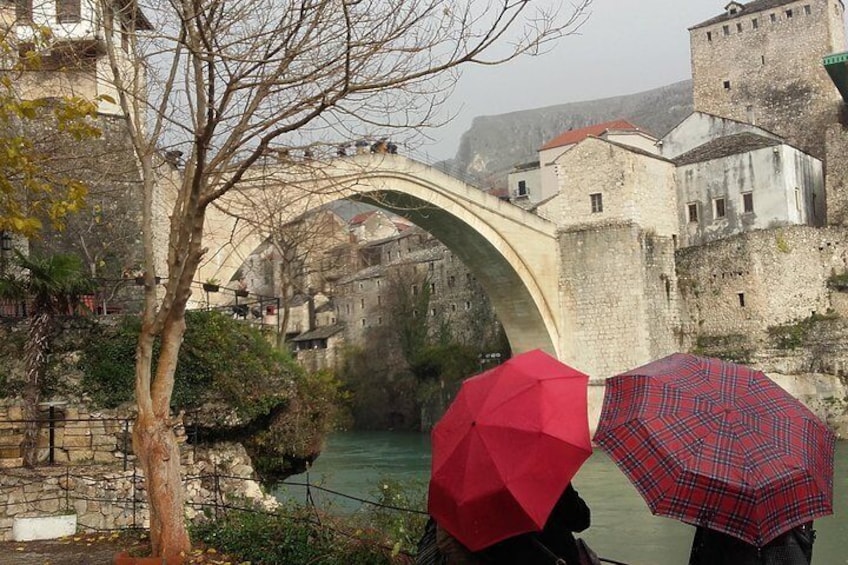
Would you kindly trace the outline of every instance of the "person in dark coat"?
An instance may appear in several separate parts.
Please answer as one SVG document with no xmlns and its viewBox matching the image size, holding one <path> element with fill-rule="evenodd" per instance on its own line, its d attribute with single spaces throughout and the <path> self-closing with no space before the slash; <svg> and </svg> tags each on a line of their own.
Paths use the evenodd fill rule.
<svg viewBox="0 0 848 565">
<path fill-rule="evenodd" d="M 555 505 L 542 531 L 523 534 L 509 538 L 475 553 L 470 551 L 443 529 L 433 522 L 433 531 L 425 533 L 425 538 L 432 536 L 432 544 L 437 546 L 438 552 L 427 551 L 419 544 L 419 565 L 443 564 L 450 565 L 549 565 L 554 561 L 552 554 L 565 560 L 567 565 L 579 565 L 578 549 L 573 533 L 585 530 L 590 524 L 590 509 L 570 483 Z"/>
<path fill-rule="evenodd" d="M 589 527 L 591 519 L 589 508 L 570 483 L 555 505 L 541 533 L 527 533 L 507 539 L 481 551 L 483 562 L 499 565 L 518 564 L 541 564 L 549 565 L 552 561 L 551 555 L 538 545 L 538 541 L 553 554 L 565 560 L 567 565 L 580 564 L 577 546 L 573 532 L 581 532 Z"/>
<path fill-rule="evenodd" d="M 703 527 L 698 527 L 695 534 L 690 555 L 689 565 L 810 565 L 815 534 L 812 521 L 785 532 L 761 548 L 729 535 Z"/>
</svg>

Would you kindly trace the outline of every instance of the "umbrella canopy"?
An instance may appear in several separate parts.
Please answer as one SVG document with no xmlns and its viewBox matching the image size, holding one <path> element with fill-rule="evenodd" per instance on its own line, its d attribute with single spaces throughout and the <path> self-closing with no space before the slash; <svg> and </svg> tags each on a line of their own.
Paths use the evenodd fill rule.
<svg viewBox="0 0 848 565">
<path fill-rule="evenodd" d="M 555 504 L 578 469 L 591 453 L 587 408 L 588 376 L 559 362 L 539 349 L 512 358 L 499 366 L 465 381 L 452 404 L 432 432 L 432 468 L 427 508 L 438 524 L 473 552 L 512 536 L 542 529 Z"/>
<path fill-rule="evenodd" d="M 607 380 L 605 396 L 595 442 L 609 454 L 636 487 L 654 514 L 680 519 L 685 522 L 723 532 L 760 547 L 788 529 L 832 512 L 833 461 L 836 437 L 812 412 L 762 373 L 741 365 L 690 355 L 676 354 Z"/>
</svg>

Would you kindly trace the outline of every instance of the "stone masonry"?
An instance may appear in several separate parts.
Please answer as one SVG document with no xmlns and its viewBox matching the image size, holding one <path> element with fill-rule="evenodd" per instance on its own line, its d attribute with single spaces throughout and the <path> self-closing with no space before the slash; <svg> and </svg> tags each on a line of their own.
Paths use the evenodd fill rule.
<svg viewBox="0 0 848 565">
<path fill-rule="evenodd" d="M 756 0 L 739 9 L 735 2 L 728 5 L 729 12 L 690 28 L 691 55 L 695 110 L 754 124 L 785 137 L 790 143 L 819 158 L 824 158 L 824 132 L 827 125 L 835 122 L 841 98 L 822 64 L 823 56 L 845 50 L 845 39 L 842 2 L 829 0 L 800 0 L 792 1 Z"/>
<path fill-rule="evenodd" d="M 21 417 L 20 405 L 3 400 L 0 404 L 0 444 L 6 447 L 0 459 L 0 466 L 5 467 L 0 475 L 0 540 L 11 540 L 13 520 L 17 517 L 33 517 L 72 513 L 76 514 L 79 528 L 85 531 L 112 530 L 133 527 L 150 527 L 142 470 L 134 465 L 134 455 L 127 452 L 125 420 L 112 411 L 91 413 L 83 407 L 68 405 L 63 412 L 64 418 L 71 421 L 57 423 L 54 439 L 57 457 L 55 466 L 43 465 L 30 470 L 20 467 L 20 460 L 10 447 L 20 443 L 20 424 L 13 421 Z M 182 434 L 182 469 L 187 500 L 186 515 L 189 520 L 201 515 L 203 506 L 251 501 L 270 509 L 276 507 L 276 500 L 264 493 L 256 480 L 250 459 L 240 444 L 223 444 L 210 448 L 196 448 L 186 444 Z M 47 426 L 42 426 L 42 460 L 46 459 L 47 441 Z"/>
</svg>

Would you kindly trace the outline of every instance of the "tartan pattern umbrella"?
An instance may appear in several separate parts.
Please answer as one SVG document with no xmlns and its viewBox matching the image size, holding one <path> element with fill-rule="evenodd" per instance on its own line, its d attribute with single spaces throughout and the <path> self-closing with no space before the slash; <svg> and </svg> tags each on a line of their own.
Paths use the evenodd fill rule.
<svg viewBox="0 0 848 565">
<path fill-rule="evenodd" d="M 587 397 L 588 376 L 567 366 L 538 349 L 515 357 L 497 367 L 466 380 L 445 414 L 432 430 L 432 468 L 428 499 L 428 512 L 441 526 L 470 550 L 477 551 L 509 537 L 531 531 L 541 531 L 555 504 L 576 472 L 592 451 L 588 424 Z"/>
<path fill-rule="evenodd" d="M 691 355 L 675 354 L 608 380 L 599 425 L 594 441 L 609 454 L 636 487 L 654 513 L 726 533 L 759 547 L 795 526 L 832 513 L 833 465 L 835 435 L 809 410 L 761 372 L 737 364 Z"/>
</svg>

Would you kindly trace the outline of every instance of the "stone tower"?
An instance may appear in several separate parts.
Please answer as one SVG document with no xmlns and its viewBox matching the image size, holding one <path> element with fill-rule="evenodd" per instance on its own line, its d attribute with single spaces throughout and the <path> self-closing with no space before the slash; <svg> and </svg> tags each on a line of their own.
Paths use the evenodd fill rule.
<svg viewBox="0 0 848 565">
<path fill-rule="evenodd" d="M 771 131 L 787 139 L 790 143 L 819 158 L 825 158 L 825 129 L 837 120 L 841 99 L 822 64 L 823 56 L 845 50 L 844 7 L 842 0 L 755 0 L 747 3 L 731 2 L 726 5 L 724 13 L 690 28 L 690 38 L 695 110 L 753 124 Z"/>
</svg>

